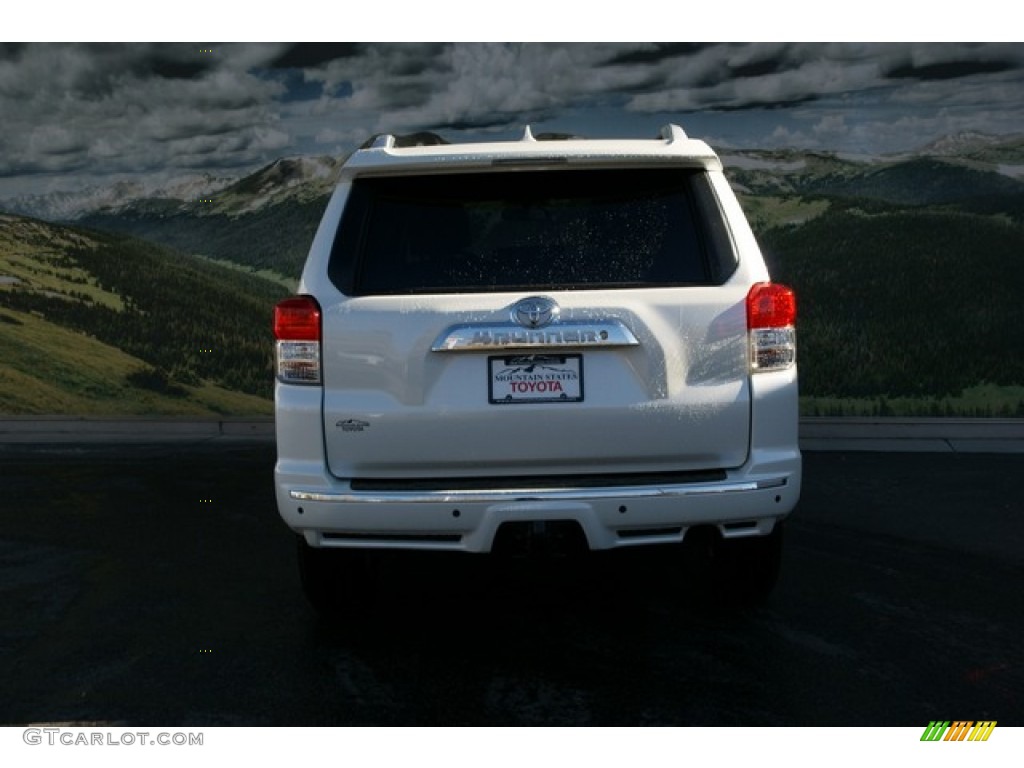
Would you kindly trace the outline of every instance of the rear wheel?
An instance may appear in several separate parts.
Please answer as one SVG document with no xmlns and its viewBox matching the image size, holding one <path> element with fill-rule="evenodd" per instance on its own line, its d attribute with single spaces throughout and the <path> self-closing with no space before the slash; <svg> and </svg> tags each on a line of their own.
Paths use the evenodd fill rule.
<svg viewBox="0 0 1024 768">
<path fill-rule="evenodd" d="M 365 613 L 371 604 L 373 585 L 369 553 L 359 549 L 319 548 L 309 546 L 302 536 L 297 536 L 297 560 L 301 584 L 307 600 L 317 613 L 324 618 L 337 621 L 348 615 Z"/>
<path fill-rule="evenodd" d="M 756 606 L 766 601 L 777 583 L 780 572 L 783 540 L 783 523 L 778 521 L 771 533 L 765 536 L 725 539 L 713 529 L 694 531 L 687 535 L 685 543 L 687 566 L 686 570 L 691 586 L 695 586 L 703 599 L 716 606 L 735 607 Z"/>
</svg>

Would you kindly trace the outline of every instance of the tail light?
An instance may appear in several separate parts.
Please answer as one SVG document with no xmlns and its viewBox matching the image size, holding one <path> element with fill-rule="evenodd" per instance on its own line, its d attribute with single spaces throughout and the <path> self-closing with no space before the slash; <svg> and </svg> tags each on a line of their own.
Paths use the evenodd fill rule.
<svg viewBox="0 0 1024 768">
<path fill-rule="evenodd" d="M 747 323 L 750 341 L 750 364 L 752 372 L 783 370 L 796 364 L 796 300 L 795 293 L 788 287 L 771 283 L 758 283 L 751 288 L 747 296 Z"/>
<path fill-rule="evenodd" d="M 279 381 L 290 384 L 320 385 L 321 381 L 321 310 L 316 300 L 309 296 L 299 296 L 284 300 L 277 304 L 274 310 L 273 330 L 276 341 L 276 374 Z"/>
</svg>

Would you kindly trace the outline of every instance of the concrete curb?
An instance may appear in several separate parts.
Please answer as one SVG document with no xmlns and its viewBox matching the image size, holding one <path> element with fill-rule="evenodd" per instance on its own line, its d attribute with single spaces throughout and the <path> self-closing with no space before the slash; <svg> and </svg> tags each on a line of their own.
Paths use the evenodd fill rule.
<svg viewBox="0 0 1024 768">
<path fill-rule="evenodd" d="M 142 443 L 191 442 L 226 439 L 231 440 L 273 441 L 275 437 L 273 417 L 211 420 L 169 417 L 110 418 L 94 417 L 0 417 L 0 444 L 35 443 Z"/>
<path fill-rule="evenodd" d="M 948 453 L 1024 453 L 1024 419 L 935 419 L 833 418 L 816 417 L 800 419 L 800 443 L 804 451 L 939 452 Z M 224 441 L 273 442 L 275 438 L 273 417 L 263 417 L 197 420 L 178 417 L 152 417 L 122 418 L 47 416 L 0 417 L 0 444 L 129 444 Z"/>
<path fill-rule="evenodd" d="M 839 418 L 809 417 L 800 420 L 800 443 L 803 451 L 855 451 L 977 453 L 1024 453 L 1024 419 L 900 418 Z"/>
</svg>

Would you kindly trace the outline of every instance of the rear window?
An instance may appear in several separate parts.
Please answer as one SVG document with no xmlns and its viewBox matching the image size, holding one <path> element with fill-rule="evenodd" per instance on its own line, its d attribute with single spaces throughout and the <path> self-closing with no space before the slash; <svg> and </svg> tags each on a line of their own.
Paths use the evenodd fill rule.
<svg viewBox="0 0 1024 768">
<path fill-rule="evenodd" d="M 677 169 L 606 169 L 602 170 L 512 171 L 356 179 L 353 185 L 332 251 L 329 273 L 333 283 L 346 295 L 363 295 L 672 286 L 721 284 L 735 269 L 736 261 L 715 199 L 703 172 Z"/>
</svg>

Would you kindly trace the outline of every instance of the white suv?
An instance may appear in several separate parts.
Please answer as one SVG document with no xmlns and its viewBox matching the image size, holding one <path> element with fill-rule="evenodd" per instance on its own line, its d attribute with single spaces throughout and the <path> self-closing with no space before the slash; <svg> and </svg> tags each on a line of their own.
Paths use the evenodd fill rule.
<svg viewBox="0 0 1024 768">
<path fill-rule="evenodd" d="M 777 578 L 781 548 L 781 521 L 795 508 L 801 487 L 793 291 L 770 281 L 761 253 L 713 150 L 669 125 L 656 140 L 535 140 L 528 129 L 520 141 L 401 148 L 387 135 L 348 159 L 309 253 L 298 294 L 276 306 L 276 493 L 280 515 L 299 536 L 299 567 L 307 596 L 318 609 L 330 610 L 363 590 L 368 554 L 385 549 L 493 552 L 568 531 L 592 550 L 704 541 L 718 567 L 715 578 L 741 600 L 764 598 Z"/>
</svg>

